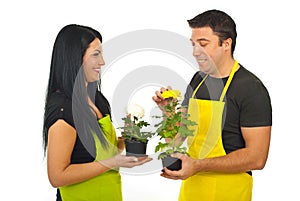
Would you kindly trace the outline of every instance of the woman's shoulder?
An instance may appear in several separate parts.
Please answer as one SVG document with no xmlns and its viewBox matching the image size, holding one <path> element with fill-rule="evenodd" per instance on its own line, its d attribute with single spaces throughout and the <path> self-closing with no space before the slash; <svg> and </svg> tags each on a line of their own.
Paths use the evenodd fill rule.
<svg viewBox="0 0 300 201">
<path fill-rule="evenodd" d="M 64 94 L 56 92 L 55 92 L 51 94 L 50 93 L 46 107 L 46 113 L 47 115 L 45 116 L 46 120 L 46 124 L 47 128 L 48 128 L 56 122 L 57 120 L 62 119 L 72 126 L 74 127 L 74 123 L 72 113 L 72 101 L 65 96 Z"/>
</svg>

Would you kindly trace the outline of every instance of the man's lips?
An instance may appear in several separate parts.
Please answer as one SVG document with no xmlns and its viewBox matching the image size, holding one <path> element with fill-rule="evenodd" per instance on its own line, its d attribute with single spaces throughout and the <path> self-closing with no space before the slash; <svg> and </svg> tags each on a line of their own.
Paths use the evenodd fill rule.
<svg viewBox="0 0 300 201">
<path fill-rule="evenodd" d="M 196 58 L 196 61 L 199 63 L 203 63 L 207 61 L 207 59 L 205 58 Z"/>
</svg>

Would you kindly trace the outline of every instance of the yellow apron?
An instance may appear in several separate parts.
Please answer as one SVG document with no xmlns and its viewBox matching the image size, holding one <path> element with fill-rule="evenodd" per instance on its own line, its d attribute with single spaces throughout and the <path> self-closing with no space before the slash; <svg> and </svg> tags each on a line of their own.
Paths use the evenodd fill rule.
<svg viewBox="0 0 300 201">
<path fill-rule="evenodd" d="M 59 188 L 61 196 L 63 201 L 122 201 L 121 181 L 121 177 L 118 170 L 110 170 L 106 172 L 97 176 L 86 181 L 75 184 L 62 187 Z M 108 148 L 106 149 L 103 148 L 99 139 L 94 132 L 93 135 L 95 140 L 96 148 L 96 157 L 95 161 L 97 161 L 109 158 L 117 154 L 118 153 L 117 144 L 116 134 L 109 115 L 107 115 L 98 121 L 106 139 L 108 143 Z"/>
<path fill-rule="evenodd" d="M 196 131 L 194 136 L 188 138 L 189 153 L 192 158 L 199 159 L 217 157 L 226 155 L 222 141 L 222 117 L 225 103 L 223 101 L 224 97 L 231 82 L 238 65 L 238 61 L 235 61 L 234 65 L 221 95 L 219 101 L 209 100 L 194 99 L 195 94 L 208 75 L 198 85 L 189 101 L 189 106 L 188 111 L 192 120 L 199 123 L 192 128 Z M 252 194 L 252 177 L 247 173 L 234 173 L 200 172 L 183 181 L 180 190 L 179 201 L 250 201 Z"/>
</svg>

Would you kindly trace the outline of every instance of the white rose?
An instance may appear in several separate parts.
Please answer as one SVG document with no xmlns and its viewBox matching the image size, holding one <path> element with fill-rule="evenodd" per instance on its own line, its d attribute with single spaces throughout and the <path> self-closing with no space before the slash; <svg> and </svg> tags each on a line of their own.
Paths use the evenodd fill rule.
<svg viewBox="0 0 300 201">
<path fill-rule="evenodd" d="M 131 116 L 132 121 L 134 116 L 138 118 L 140 118 L 144 117 L 144 108 L 137 104 L 132 104 L 128 106 L 127 109 L 127 115 L 131 115 Z"/>
</svg>

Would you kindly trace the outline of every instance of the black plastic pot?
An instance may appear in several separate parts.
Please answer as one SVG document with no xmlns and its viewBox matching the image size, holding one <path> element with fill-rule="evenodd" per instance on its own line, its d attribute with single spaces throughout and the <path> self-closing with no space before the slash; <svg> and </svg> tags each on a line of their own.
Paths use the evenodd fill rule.
<svg viewBox="0 0 300 201">
<path fill-rule="evenodd" d="M 180 159 L 167 155 L 166 157 L 162 158 L 162 163 L 164 168 L 165 167 L 170 170 L 174 171 L 175 170 L 180 170 L 182 166 L 182 161 Z"/>
<path fill-rule="evenodd" d="M 131 140 L 127 140 L 126 138 L 125 142 L 126 156 L 144 157 L 146 156 L 147 143 Z"/>
</svg>

